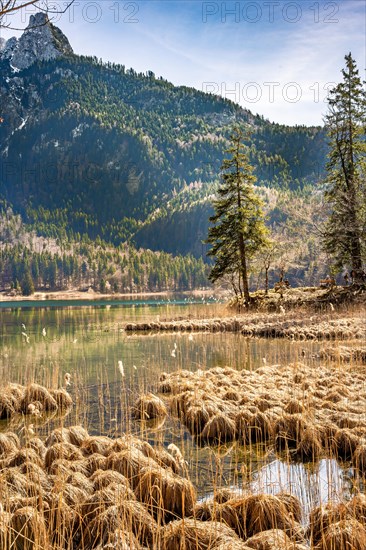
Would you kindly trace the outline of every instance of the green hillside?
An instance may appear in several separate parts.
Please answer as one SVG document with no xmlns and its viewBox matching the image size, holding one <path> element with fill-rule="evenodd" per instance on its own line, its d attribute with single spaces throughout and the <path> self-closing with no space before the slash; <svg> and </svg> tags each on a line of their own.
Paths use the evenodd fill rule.
<svg viewBox="0 0 366 550">
<path fill-rule="evenodd" d="M 320 127 L 291 127 L 273 124 L 227 100 L 186 87 L 177 87 L 152 73 L 140 74 L 123 66 L 100 62 L 95 58 L 73 56 L 35 64 L 21 71 L 14 71 L 6 60 L 0 61 L 0 110 L 3 121 L 0 125 L 0 197 L 16 214 L 20 214 L 27 230 L 49 239 L 57 239 L 63 242 L 79 242 L 82 238 L 102 241 L 114 247 L 127 243 L 132 246 L 186 256 L 205 257 L 206 247 L 202 241 L 206 238 L 212 197 L 219 178 L 220 167 L 233 124 L 251 130 L 249 149 L 251 161 L 255 167 L 259 186 L 275 190 L 279 193 L 310 193 L 324 172 L 326 149 L 324 130 Z M 269 218 L 277 223 L 282 216 L 273 212 Z"/>
</svg>

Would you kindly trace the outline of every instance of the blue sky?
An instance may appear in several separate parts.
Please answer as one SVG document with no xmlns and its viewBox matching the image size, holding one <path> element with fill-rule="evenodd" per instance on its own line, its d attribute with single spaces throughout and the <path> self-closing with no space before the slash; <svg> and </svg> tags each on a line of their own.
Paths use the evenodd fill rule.
<svg viewBox="0 0 366 550">
<path fill-rule="evenodd" d="M 295 2 L 275 0 L 246 1 L 125 0 L 75 0 L 75 4 L 66 14 L 55 16 L 54 21 L 68 37 L 75 53 L 98 56 L 107 61 L 114 61 L 143 72 L 150 70 L 176 84 L 192 86 L 200 90 L 211 91 L 229 98 L 275 122 L 290 124 L 321 124 L 326 110 L 327 89 L 340 80 L 345 54 L 351 51 L 357 62 L 361 75 L 365 78 L 366 56 L 366 2 L 362 0 L 315 1 L 299 0 Z M 11 22 L 16 25 L 24 26 L 34 8 L 30 7 Z M 16 33 L 2 30 L 1 35 L 6 38 Z M 60 0 L 48 5 L 64 6 L 65 2 Z"/>
</svg>

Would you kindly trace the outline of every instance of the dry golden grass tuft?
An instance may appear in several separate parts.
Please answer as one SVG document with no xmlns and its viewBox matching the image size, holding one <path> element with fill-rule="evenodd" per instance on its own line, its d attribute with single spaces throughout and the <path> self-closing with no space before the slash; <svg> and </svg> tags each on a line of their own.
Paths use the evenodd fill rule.
<svg viewBox="0 0 366 550">
<path fill-rule="evenodd" d="M 9 434 L 0 433 L 0 459 L 4 459 L 15 453 L 19 448 L 19 440 L 17 445 L 13 438 L 9 436 Z"/>
<path fill-rule="evenodd" d="M 294 544 L 284 531 L 280 529 L 272 529 L 260 532 L 246 540 L 245 543 L 248 547 L 257 550 L 296 550 Z"/>
<path fill-rule="evenodd" d="M 333 440 L 332 451 L 335 457 L 344 460 L 350 460 L 354 455 L 357 448 L 359 442 L 359 438 L 350 430 L 346 428 L 341 428 L 335 432 Z"/>
<path fill-rule="evenodd" d="M 336 503 L 330 502 L 325 505 L 318 506 L 311 510 L 309 518 L 309 532 L 310 540 L 313 546 L 317 546 L 321 542 L 325 532 L 326 532 L 330 525 L 337 523 L 349 517 L 349 513 L 347 507 L 342 503 Z"/>
<path fill-rule="evenodd" d="M 83 459 L 83 455 L 80 449 L 70 443 L 63 442 L 61 443 L 56 443 L 48 448 L 45 457 L 45 466 L 48 471 L 52 467 L 53 462 L 59 459 L 63 459 L 71 462 L 75 461 L 79 461 Z"/>
<path fill-rule="evenodd" d="M 321 539 L 316 547 L 316 550 L 364 550 L 366 547 L 366 529 L 361 523 L 354 519 L 346 519 L 338 522 L 330 524 L 324 532 Z"/>
<path fill-rule="evenodd" d="M 167 409 L 165 403 L 158 397 L 151 393 L 150 393 L 139 396 L 134 405 L 132 409 L 132 415 L 135 419 L 140 420 L 146 420 L 160 418 L 164 418 L 167 414 Z"/>
<path fill-rule="evenodd" d="M 130 484 L 127 478 L 118 472 L 111 470 L 97 470 L 90 476 L 90 480 L 93 484 L 96 491 L 100 490 L 107 487 L 113 483 L 116 484 L 123 485 L 128 488 L 130 488 Z"/>
<path fill-rule="evenodd" d="M 146 505 L 150 513 L 157 518 L 161 518 L 164 522 L 169 519 L 188 516 L 192 515 L 196 498 L 196 492 L 191 482 L 175 474 L 169 469 L 147 467 L 140 472 L 140 479 L 135 489 L 135 493 L 138 500 Z"/>
<path fill-rule="evenodd" d="M 92 455 L 96 453 L 100 455 L 106 456 L 110 453 L 113 441 L 109 437 L 103 436 L 90 436 L 85 438 L 80 446 L 80 450 L 81 450 L 84 456 L 88 456 Z"/>
<path fill-rule="evenodd" d="M 200 438 L 204 441 L 208 441 L 212 443 L 220 445 L 220 444 L 234 440 L 236 437 L 236 430 L 235 421 L 225 414 L 221 413 L 214 416 L 207 422 L 205 426 L 200 435 Z"/>
<path fill-rule="evenodd" d="M 360 473 L 363 477 L 366 473 L 366 443 L 364 443 L 357 446 L 353 455 L 352 456 L 352 461 L 355 467 Z"/>
<path fill-rule="evenodd" d="M 286 530 L 284 531 L 292 530 L 294 526 L 294 520 L 289 513 L 288 508 L 284 502 L 279 498 L 272 495 L 261 494 L 257 495 L 250 495 L 244 498 L 241 502 L 239 500 L 239 506 L 243 522 L 242 526 L 245 537 L 250 537 L 260 532 L 275 529 Z"/>
<path fill-rule="evenodd" d="M 11 529 L 13 543 L 16 550 L 34 550 L 35 548 L 46 549 L 49 545 L 49 541 L 45 522 L 43 516 L 34 508 L 30 506 L 26 506 L 15 511 L 10 520 L 10 531 Z"/>
<path fill-rule="evenodd" d="M 209 521 L 204 522 L 194 519 L 185 518 L 184 520 L 179 520 L 173 521 L 168 524 L 162 529 L 161 538 L 161 550 L 209 550 L 217 548 L 220 544 L 224 544 L 227 549 L 231 542 L 240 542 L 235 533 L 231 528 L 219 522 Z"/>
</svg>

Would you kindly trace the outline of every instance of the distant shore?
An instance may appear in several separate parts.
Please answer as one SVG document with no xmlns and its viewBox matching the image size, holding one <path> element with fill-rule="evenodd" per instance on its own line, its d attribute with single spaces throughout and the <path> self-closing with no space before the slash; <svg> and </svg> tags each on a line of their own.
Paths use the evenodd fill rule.
<svg viewBox="0 0 366 550">
<path fill-rule="evenodd" d="M 67 300 L 73 301 L 82 300 L 110 300 L 133 299 L 153 297 L 157 296 L 165 297 L 177 294 L 184 295 L 205 296 L 213 294 L 213 290 L 209 289 L 186 291 L 171 291 L 149 292 L 115 293 L 102 293 L 94 291 L 90 289 L 87 291 L 81 291 L 72 289 L 74 290 L 50 291 L 38 291 L 29 296 L 15 295 L 14 296 L 4 292 L 0 292 L 0 302 L 44 301 Z"/>
</svg>

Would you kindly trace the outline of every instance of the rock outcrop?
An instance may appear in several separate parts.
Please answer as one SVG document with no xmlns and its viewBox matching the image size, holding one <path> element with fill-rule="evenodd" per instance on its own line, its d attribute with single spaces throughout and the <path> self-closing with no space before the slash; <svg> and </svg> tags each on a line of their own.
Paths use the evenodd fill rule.
<svg viewBox="0 0 366 550">
<path fill-rule="evenodd" d="M 58 27 L 54 26 L 48 18 L 47 14 L 40 12 L 30 17 L 28 26 L 19 39 L 13 37 L 6 41 L 2 41 L 0 45 L 0 59 L 8 59 L 13 68 L 21 70 L 27 68 L 37 61 L 45 61 L 59 57 L 73 54 L 72 48 L 67 38 Z"/>
</svg>

